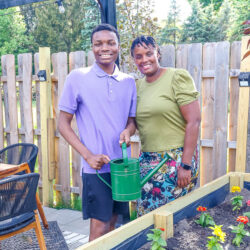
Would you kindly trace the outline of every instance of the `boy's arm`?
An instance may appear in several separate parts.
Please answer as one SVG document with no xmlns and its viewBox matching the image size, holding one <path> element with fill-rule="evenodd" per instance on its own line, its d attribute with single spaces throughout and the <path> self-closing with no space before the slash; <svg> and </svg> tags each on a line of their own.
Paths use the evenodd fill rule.
<svg viewBox="0 0 250 250">
<path fill-rule="evenodd" d="M 129 117 L 127 123 L 126 128 L 124 129 L 120 135 L 120 141 L 119 139 L 120 146 L 124 141 L 129 147 L 130 143 L 130 137 L 135 133 L 136 129 L 136 124 L 135 117 Z"/>
<path fill-rule="evenodd" d="M 69 113 L 62 111 L 60 111 L 59 115 L 58 128 L 60 133 L 71 146 L 78 152 L 93 169 L 101 169 L 102 166 L 110 161 L 109 157 L 106 155 L 100 154 L 96 155 L 91 152 L 86 146 L 82 144 L 78 137 L 73 130 L 71 126 L 71 122 L 73 118 L 73 115 Z"/>
</svg>

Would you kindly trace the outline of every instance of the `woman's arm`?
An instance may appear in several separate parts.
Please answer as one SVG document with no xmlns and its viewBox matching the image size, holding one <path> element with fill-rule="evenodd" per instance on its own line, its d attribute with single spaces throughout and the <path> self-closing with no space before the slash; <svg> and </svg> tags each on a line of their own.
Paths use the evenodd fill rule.
<svg viewBox="0 0 250 250">
<path fill-rule="evenodd" d="M 180 110 L 186 122 L 185 136 L 184 141 L 184 146 L 182 158 L 182 161 L 184 164 L 191 165 L 192 159 L 197 143 L 197 138 L 198 140 L 200 121 L 201 121 L 200 106 L 198 100 L 196 100 L 186 105 L 180 106 Z M 184 187 L 188 185 L 190 183 L 191 179 L 191 170 L 186 170 L 181 167 L 180 167 L 178 171 L 178 186 L 180 187 Z"/>
</svg>

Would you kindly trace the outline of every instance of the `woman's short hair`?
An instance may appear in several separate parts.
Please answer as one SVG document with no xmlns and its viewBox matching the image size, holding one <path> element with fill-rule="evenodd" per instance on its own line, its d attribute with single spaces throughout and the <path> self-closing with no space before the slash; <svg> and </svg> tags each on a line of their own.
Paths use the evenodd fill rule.
<svg viewBox="0 0 250 250">
<path fill-rule="evenodd" d="M 94 33 L 105 30 L 110 31 L 114 33 L 115 33 L 119 43 L 120 43 L 120 37 L 118 32 L 116 28 L 113 26 L 109 24 L 103 23 L 105 24 L 100 24 L 95 27 L 92 32 L 91 37 L 91 44 L 93 41 L 93 37 Z"/>
<path fill-rule="evenodd" d="M 158 45 L 154 39 L 154 38 L 150 36 L 146 36 L 142 35 L 133 40 L 130 51 L 131 52 L 131 56 L 134 57 L 133 53 L 135 48 L 135 47 L 139 45 L 144 46 L 146 45 L 147 47 L 150 46 L 151 46 L 156 49 L 159 56 L 161 56 L 161 53 Z"/>
</svg>

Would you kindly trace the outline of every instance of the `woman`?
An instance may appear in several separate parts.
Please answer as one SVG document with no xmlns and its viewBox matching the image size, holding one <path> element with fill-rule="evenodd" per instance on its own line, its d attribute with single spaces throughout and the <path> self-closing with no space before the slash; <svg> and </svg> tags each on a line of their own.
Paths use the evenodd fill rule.
<svg viewBox="0 0 250 250">
<path fill-rule="evenodd" d="M 141 177 L 143 177 L 163 159 L 168 156 L 167 161 L 161 169 L 146 183 L 142 189 L 142 197 L 137 204 L 137 211 L 139 216 L 143 215 L 191 191 L 194 187 L 196 183 L 198 174 L 197 163 L 197 142 L 199 131 L 200 119 L 200 109 L 198 99 L 199 94 L 196 89 L 193 80 L 187 71 L 183 69 L 164 68 L 159 65 L 160 53 L 159 48 L 154 39 L 151 37 L 140 36 L 133 41 L 131 48 L 131 54 L 138 69 L 145 77 L 137 82 L 137 111 L 136 120 L 141 140 L 141 152 L 140 157 Z"/>
</svg>

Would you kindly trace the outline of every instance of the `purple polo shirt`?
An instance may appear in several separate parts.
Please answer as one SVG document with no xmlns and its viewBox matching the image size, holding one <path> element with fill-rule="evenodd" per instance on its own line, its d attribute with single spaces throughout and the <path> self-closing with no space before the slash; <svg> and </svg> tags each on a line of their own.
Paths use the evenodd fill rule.
<svg viewBox="0 0 250 250">
<path fill-rule="evenodd" d="M 135 117 L 136 113 L 136 87 L 134 79 L 130 76 L 124 73 L 120 72 L 117 65 L 113 74 L 109 75 L 105 72 L 95 63 L 92 67 L 76 69 L 70 72 L 66 79 L 59 104 L 59 109 L 71 114 L 75 114 L 80 138 L 81 142 L 94 154 L 104 154 L 109 156 L 111 160 L 122 157 L 122 152 L 119 143 L 119 138 L 120 134 L 125 128 L 127 123 L 128 117 Z M 82 167 L 84 173 L 96 173 L 96 171 L 88 165 L 86 161 L 82 157 Z M 99 172 L 102 173 L 110 172 L 110 168 L 109 164 L 105 164 Z"/>
</svg>

